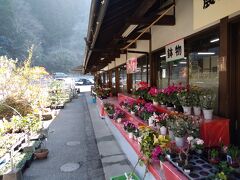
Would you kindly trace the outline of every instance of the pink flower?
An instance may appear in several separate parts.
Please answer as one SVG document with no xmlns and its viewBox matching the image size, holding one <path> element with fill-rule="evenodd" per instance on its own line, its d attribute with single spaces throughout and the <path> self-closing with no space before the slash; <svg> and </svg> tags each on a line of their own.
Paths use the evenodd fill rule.
<svg viewBox="0 0 240 180">
<path fill-rule="evenodd" d="M 149 94 L 152 96 L 157 96 L 158 92 L 158 89 L 155 87 L 150 87 L 152 88 L 148 91 L 148 95 Z"/>
<path fill-rule="evenodd" d="M 154 148 L 152 152 L 152 156 L 151 154 L 152 159 L 157 160 L 159 160 L 159 156 L 162 155 L 163 155 L 163 151 L 161 147 L 159 146 L 158 146 Z"/>
</svg>

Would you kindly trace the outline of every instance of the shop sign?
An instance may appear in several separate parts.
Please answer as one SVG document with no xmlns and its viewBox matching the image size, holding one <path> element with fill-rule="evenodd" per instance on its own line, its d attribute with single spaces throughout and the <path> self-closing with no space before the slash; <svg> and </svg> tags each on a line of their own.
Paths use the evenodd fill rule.
<svg viewBox="0 0 240 180">
<path fill-rule="evenodd" d="M 126 65 L 127 63 L 127 74 L 136 73 L 137 71 L 137 58 L 132 58 L 128 59 Z"/>
<path fill-rule="evenodd" d="M 193 0 L 193 24 L 194 30 L 208 26 L 208 25 L 216 23 L 221 19 L 239 11 L 240 9 L 240 4 L 239 0 Z"/>
<path fill-rule="evenodd" d="M 184 39 L 182 39 L 180 40 L 170 44 L 165 47 L 166 55 L 166 62 L 175 61 L 173 60 L 182 59 L 184 58 Z"/>
</svg>

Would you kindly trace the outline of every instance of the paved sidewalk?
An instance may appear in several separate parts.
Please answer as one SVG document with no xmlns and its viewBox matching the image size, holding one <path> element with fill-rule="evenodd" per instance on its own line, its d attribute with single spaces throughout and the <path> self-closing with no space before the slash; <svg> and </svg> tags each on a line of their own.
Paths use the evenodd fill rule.
<svg viewBox="0 0 240 180">
<path fill-rule="evenodd" d="M 130 163 L 116 141 L 104 119 L 101 119 L 98 112 L 97 107 L 95 103 L 92 103 L 92 98 L 88 92 L 84 95 L 86 96 L 91 117 L 93 124 L 94 132 L 95 132 L 98 148 L 102 158 L 101 158 L 103 166 L 105 177 L 105 179 L 109 180 L 110 177 L 124 174 L 126 172 L 131 172 L 133 168 L 130 164 Z"/>
<path fill-rule="evenodd" d="M 81 95 L 78 99 L 75 99 L 70 103 L 66 105 L 65 109 L 63 109 L 52 123 L 49 130 L 51 132 L 48 139 L 47 143 L 47 147 L 49 150 L 49 155 L 48 159 L 44 160 L 38 160 L 34 161 L 30 167 L 24 174 L 24 180 L 100 180 L 105 179 L 101 159 L 96 142 L 96 141 L 85 95 Z M 63 172 L 60 168 L 65 171 L 69 171 L 76 168 L 76 170 L 69 172 Z M 67 163 L 75 163 L 73 164 L 66 164 Z M 65 168 L 63 165 L 65 164 Z"/>
</svg>

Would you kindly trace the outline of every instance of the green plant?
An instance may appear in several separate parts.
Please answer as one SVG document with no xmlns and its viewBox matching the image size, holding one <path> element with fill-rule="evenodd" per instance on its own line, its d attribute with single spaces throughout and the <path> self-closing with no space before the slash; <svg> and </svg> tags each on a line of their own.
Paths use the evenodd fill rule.
<svg viewBox="0 0 240 180">
<path fill-rule="evenodd" d="M 172 129 L 175 137 L 185 137 L 183 136 L 187 135 L 188 129 L 188 122 L 185 120 L 184 115 L 178 115 L 177 117 L 176 115 L 176 120 L 174 124 L 173 125 Z"/>
<path fill-rule="evenodd" d="M 176 120 L 176 116 L 171 114 L 167 116 L 169 117 L 166 119 L 166 125 L 168 129 L 169 130 L 173 130 L 174 125 Z"/>
<path fill-rule="evenodd" d="M 202 92 L 202 88 L 201 88 L 197 86 L 191 86 L 190 90 L 190 94 L 192 101 L 192 106 L 196 107 L 200 107 L 200 103 L 201 105 L 200 100 L 200 96 Z"/>
<path fill-rule="evenodd" d="M 232 160 L 234 161 L 238 161 L 239 159 L 240 151 L 238 147 L 234 146 L 230 146 L 228 149 L 227 153 L 230 157 L 231 155 Z"/>
<path fill-rule="evenodd" d="M 227 180 L 227 176 L 223 173 L 225 172 L 219 172 L 221 173 L 217 173 L 215 177 L 216 180 Z"/>
<path fill-rule="evenodd" d="M 177 93 L 177 97 L 181 105 L 181 106 L 190 107 L 192 106 L 193 102 L 192 103 L 192 98 L 190 92 L 189 93 L 188 89 L 185 89 L 181 91 L 182 92 Z"/>
<path fill-rule="evenodd" d="M 213 92 L 214 91 L 210 89 L 206 89 L 204 90 L 203 90 L 200 96 L 199 96 L 201 108 L 208 110 L 213 109 L 215 104 L 216 96 L 217 95 Z"/>
<path fill-rule="evenodd" d="M 151 158 L 152 152 L 155 147 L 154 142 L 154 134 L 156 137 L 156 132 L 155 132 L 151 129 L 146 127 L 141 129 L 140 129 L 142 140 L 140 146 L 141 151 L 145 157 L 149 160 Z"/>
<path fill-rule="evenodd" d="M 210 158 L 213 159 L 217 159 L 219 155 L 219 154 L 218 150 L 214 149 L 213 148 L 210 152 Z"/>
</svg>

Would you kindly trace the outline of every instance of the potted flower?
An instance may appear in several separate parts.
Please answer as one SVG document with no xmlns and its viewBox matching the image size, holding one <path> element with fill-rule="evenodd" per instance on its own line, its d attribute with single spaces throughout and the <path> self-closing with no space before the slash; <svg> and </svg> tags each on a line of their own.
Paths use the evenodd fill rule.
<svg viewBox="0 0 240 180">
<path fill-rule="evenodd" d="M 230 146 L 227 151 L 227 155 L 230 157 L 226 159 L 229 159 L 228 162 L 230 166 L 234 168 L 238 168 L 239 166 L 239 161 L 240 151 L 238 147 L 234 146 Z"/>
<path fill-rule="evenodd" d="M 176 146 L 178 147 L 182 147 L 184 146 L 185 138 L 186 134 L 187 136 L 187 130 L 188 124 L 182 115 L 178 115 L 176 120 L 174 124 L 173 123 L 173 127 L 172 129 L 174 134 Z"/>
<path fill-rule="evenodd" d="M 144 121 L 148 121 L 151 116 L 152 116 L 155 111 L 155 109 L 153 105 L 151 104 L 153 103 L 147 103 L 140 109 L 139 114 L 139 115 Z"/>
<path fill-rule="evenodd" d="M 204 141 L 202 139 L 196 138 L 194 139 L 193 140 L 191 145 L 192 149 L 193 149 L 197 152 L 195 153 L 202 154 L 204 146 Z"/>
<path fill-rule="evenodd" d="M 160 114 L 156 121 L 156 122 L 159 127 L 161 136 L 162 135 L 166 135 L 167 133 L 167 122 L 168 114 L 167 113 L 164 113 Z"/>
<path fill-rule="evenodd" d="M 201 106 L 200 101 L 200 96 L 202 91 L 200 87 L 194 86 L 192 86 L 190 90 L 192 100 L 192 104 L 195 117 L 196 116 L 200 116 L 201 114 L 201 109 L 200 104 Z"/>
<path fill-rule="evenodd" d="M 157 146 L 153 149 L 152 154 L 151 156 L 152 160 L 156 161 L 160 161 L 160 166 L 162 170 L 163 166 L 162 168 L 162 162 L 166 161 L 165 160 L 166 155 L 163 148 L 160 147 L 162 146 L 157 145 L 159 146 Z"/>
<path fill-rule="evenodd" d="M 137 127 L 133 133 L 134 139 L 139 142 L 139 137 L 140 139 L 141 135 L 140 131 Z"/>
<path fill-rule="evenodd" d="M 124 123 L 124 129 L 127 133 L 128 131 L 129 138 L 132 139 L 133 139 L 133 133 L 136 129 L 136 126 L 132 123 L 128 121 Z"/>
<path fill-rule="evenodd" d="M 133 103 L 130 109 L 130 113 L 133 115 L 137 114 L 135 113 L 141 108 L 135 103 Z"/>
<path fill-rule="evenodd" d="M 159 104 L 158 93 L 158 89 L 155 87 L 151 87 L 148 93 L 149 98 L 147 98 L 153 101 L 153 105 L 156 106 L 160 105 Z"/>
<path fill-rule="evenodd" d="M 149 117 L 148 121 L 148 125 L 151 127 L 154 127 L 155 125 L 156 120 L 157 116 L 155 113 L 150 117 Z"/>
<path fill-rule="evenodd" d="M 180 85 L 174 85 L 174 84 L 170 86 L 169 86 L 163 90 L 164 94 L 166 95 L 167 109 L 169 110 L 173 110 L 174 106 L 176 107 L 176 108 L 180 106 L 179 99 L 178 101 L 177 94 L 182 91 L 183 88 L 181 83 L 178 84 Z"/>
<path fill-rule="evenodd" d="M 177 93 L 177 96 L 180 103 L 183 108 L 184 113 L 187 115 L 191 115 L 191 111 L 192 107 L 191 108 L 192 103 L 191 94 L 190 96 L 189 88 L 186 88 L 181 91 L 182 92 Z"/>
<path fill-rule="evenodd" d="M 219 163 L 219 154 L 218 150 L 214 149 L 210 150 L 210 152 L 209 157 L 210 155 L 209 160 L 209 162 L 213 164 L 215 164 Z"/>
<path fill-rule="evenodd" d="M 164 108 L 166 107 L 166 93 L 165 95 L 164 90 L 159 90 L 158 94 L 157 95 L 158 102 L 162 105 L 160 106 Z"/>
<path fill-rule="evenodd" d="M 207 89 L 205 90 L 204 90 L 200 96 L 200 99 L 201 107 L 203 110 L 204 119 L 209 120 L 211 120 L 213 117 L 213 110 L 216 97 L 216 96 L 212 90 L 208 89 Z"/>
<path fill-rule="evenodd" d="M 134 91 L 134 95 L 135 95 L 143 99 L 147 99 L 148 94 L 149 86 L 147 82 L 142 81 L 137 84 L 137 88 L 135 92 Z"/>
<path fill-rule="evenodd" d="M 126 117 L 125 116 L 125 113 L 121 110 L 117 108 L 115 111 L 115 113 L 114 117 L 118 123 L 121 123 L 122 122 L 122 118 Z"/>
<path fill-rule="evenodd" d="M 166 126 L 168 130 L 169 136 L 171 140 L 175 140 L 174 133 L 173 132 L 173 128 L 175 123 L 176 117 L 176 116 L 171 114 L 167 116 L 166 117 Z"/>
</svg>

